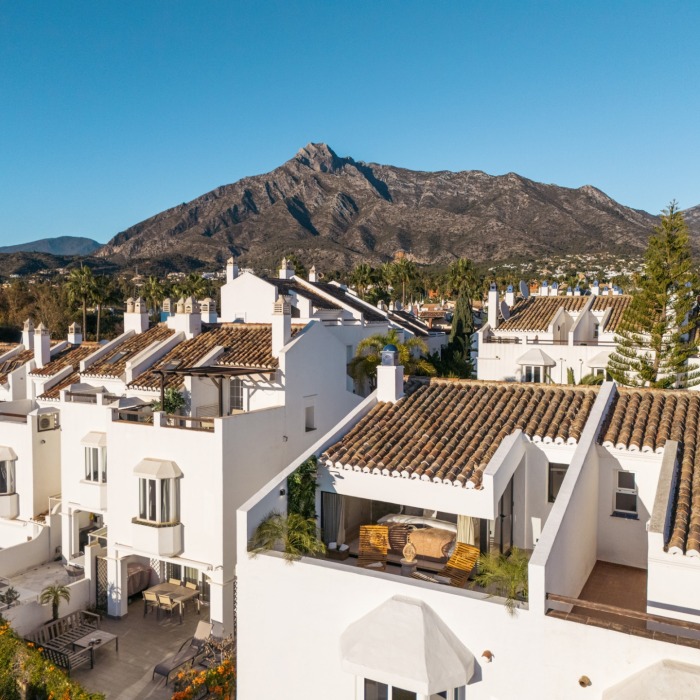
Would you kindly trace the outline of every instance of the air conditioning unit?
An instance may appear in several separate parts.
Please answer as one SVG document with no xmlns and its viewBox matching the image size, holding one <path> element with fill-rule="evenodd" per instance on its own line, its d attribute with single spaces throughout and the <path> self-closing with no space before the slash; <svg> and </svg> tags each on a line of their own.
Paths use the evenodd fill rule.
<svg viewBox="0 0 700 700">
<path fill-rule="evenodd" d="M 38 429 L 41 433 L 43 431 L 54 430 L 59 428 L 58 413 L 54 413 L 40 414 L 38 422 Z"/>
</svg>

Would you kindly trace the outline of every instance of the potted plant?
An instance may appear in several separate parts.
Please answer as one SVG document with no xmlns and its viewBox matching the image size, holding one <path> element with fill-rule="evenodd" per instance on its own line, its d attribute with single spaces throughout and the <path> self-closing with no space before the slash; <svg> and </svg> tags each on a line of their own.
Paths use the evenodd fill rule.
<svg viewBox="0 0 700 700">
<path fill-rule="evenodd" d="M 259 524 L 249 542 L 249 552 L 252 556 L 272 550 L 283 551 L 285 559 L 290 562 L 305 556 L 313 556 L 325 554 L 326 547 L 319 537 L 318 527 L 314 518 L 308 518 L 298 513 L 291 513 L 284 515 L 273 511 Z"/>
<path fill-rule="evenodd" d="M 54 584 L 43 589 L 40 595 L 40 603 L 44 605 L 51 604 L 52 608 L 52 620 L 57 620 L 59 616 L 59 607 L 61 600 L 63 600 L 68 603 L 70 601 L 71 593 L 70 589 L 64 585 Z"/>
<path fill-rule="evenodd" d="M 489 595 L 499 595 L 505 597 L 506 610 L 511 615 L 515 614 L 517 600 L 526 601 L 528 594 L 528 556 L 515 546 L 509 555 L 492 552 L 479 557 L 477 568 L 478 572 L 474 579 L 475 583 L 482 588 L 493 588 L 496 592 Z"/>
</svg>

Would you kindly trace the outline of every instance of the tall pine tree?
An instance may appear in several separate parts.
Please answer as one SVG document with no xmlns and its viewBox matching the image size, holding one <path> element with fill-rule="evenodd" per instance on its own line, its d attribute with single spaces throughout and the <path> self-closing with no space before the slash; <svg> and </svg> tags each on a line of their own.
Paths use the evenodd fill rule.
<svg viewBox="0 0 700 700">
<path fill-rule="evenodd" d="M 661 223 L 650 238 L 645 256 L 645 269 L 639 281 L 639 288 L 624 314 L 616 333 L 616 348 L 609 358 L 608 372 L 620 384 L 630 386 L 643 386 L 667 388 L 686 388 L 700 382 L 700 371 L 689 369 L 686 361 L 697 353 L 697 343 L 694 338 L 692 313 L 695 303 L 695 291 L 699 283 L 693 270 L 688 228 L 674 200 L 662 214 Z"/>
</svg>

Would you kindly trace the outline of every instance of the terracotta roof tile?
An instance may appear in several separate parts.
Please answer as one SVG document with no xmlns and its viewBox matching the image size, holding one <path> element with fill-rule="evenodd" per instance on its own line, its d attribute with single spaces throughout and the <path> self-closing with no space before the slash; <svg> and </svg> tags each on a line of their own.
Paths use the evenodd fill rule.
<svg viewBox="0 0 700 700">
<path fill-rule="evenodd" d="M 161 342 L 176 332 L 164 325 L 159 324 L 142 333 L 131 336 L 93 364 L 82 374 L 87 377 L 121 377 L 125 371 L 127 362 L 139 353 L 155 343 Z"/>
<path fill-rule="evenodd" d="M 129 388 L 156 390 L 160 388 L 160 376 L 153 371 L 166 368 L 191 367 L 199 362 L 217 346 L 224 347 L 224 353 L 217 358 L 216 365 L 225 366 L 256 367 L 276 370 L 279 360 L 271 355 L 271 326 L 267 324 L 247 324 L 233 323 L 219 326 L 205 327 L 202 333 L 194 338 L 181 342 L 156 363 L 152 367 L 129 384 Z M 165 387 L 180 387 L 183 383 L 183 378 L 175 375 L 165 375 Z M 292 326 L 292 337 L 300 330 L 302 326 Z"/>
<path fill-rule="evenodd" d="M 23 350 L 1 363 L 0 364 L 0 384 L 5 383 L 9 374 L 34 358 L 34 350 Z"/>
<path fill-rule="evenodd" d="M 461 487 L 480 485 L 483 472 L 503 439 L 518 429 L 534 441 L 575 444 L 597 395 L 597 389 L 560 388 L 544 385 L 438 380 L 432 380 L 396 403 L 380 403 L 337 443 L 328 449 L 321 457 L 327 464 L 357 471 L 413 478 Z"/>
<path fill-rule="evenodd" d="M 558 310 L 562 308 L 570 312 L 579 312 L 589 299 L 584 296 L 560 296 L 556 297 L 530 297 L 517 301 L 512 309 L 508 320 L 504 321 L 498 326 L 497 330 L 538 331 L 546 331 Z"/>
<path fill-rule="evenodd" d="M 71 365 L 75 369 L 79 368 L 79 363 L 100 348 L 99 343 L 89 342 L 85 342 L 79 345 L 70 344 L 58 353 L 53 356 L 50 362 L 43 367 L 32 370 L 31 376 L 53 376 L 66 367 Z"/>
<path fill-rule="evenodd" d="M 608 332 L 615 332 L 631 300 L 631 296 L 627 295 L 621 295 L 611 296 L 607 295 L 605 296 L 597 296 L 593 304 L 592 311 L 606 311 L 612 309 L 605 320 L 603 331 Z"/>
<path fill-rule="evenodd" d="M 672 527 L 667 547 L 700 556 L 700 392 L 690 391 L 668 391 L 645 389 L 620 389 L 615 401 L 609 412 L 606 427 L 602 434 L 602 443 L 605 447 L 636 452 L 661 454 L 668 439 L 679 442 L 678 464 L 679 470 L 672 516 Z"/>
</svg>

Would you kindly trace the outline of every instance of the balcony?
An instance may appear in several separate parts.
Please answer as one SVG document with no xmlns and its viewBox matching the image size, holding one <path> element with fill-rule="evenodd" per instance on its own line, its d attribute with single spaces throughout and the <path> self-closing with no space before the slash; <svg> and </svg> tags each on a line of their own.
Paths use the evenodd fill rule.
<svg viewBox="0 0 700 700">
<path fill-rule="evenodd" d="M 149 554 L 161 557 L 179 556 L 183 549 L 183 527 L 181 523 L 156 523 L 142 520 L 138 518 L 132 518 L 132 540 L 134 547 Z"/>
<path fill-rule="evenodd" d="M 0 497 L 0 518 L 11 519 L 15 519 L 19 513 L 19 496 L 16 492 L 12 494 L 2 495 Z"/>
<path fill-rule="evenodd" d="M 107 510 L 107 483 L 83 480 L 82 479 L 80 487 L 80 501 L 82 509 L 94 512 L 102 512 Z"/>
</svg>

